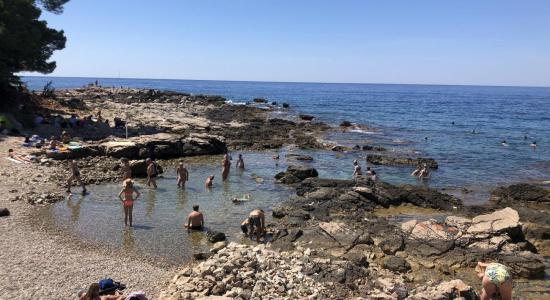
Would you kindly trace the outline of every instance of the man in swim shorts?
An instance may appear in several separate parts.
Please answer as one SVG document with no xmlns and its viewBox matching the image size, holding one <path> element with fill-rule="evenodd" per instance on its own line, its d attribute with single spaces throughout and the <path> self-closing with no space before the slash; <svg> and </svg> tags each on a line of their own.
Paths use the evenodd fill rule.
<svg viewBox="0 0 550 300">
<path fill-rule="evenodd" d="M 189 230 L 202 230 L 204 227 L 204 219 L 203 215 L 199 210 L 199 205 L 193 205 L 193 211 L 188 215 L 187 224 L 183 225 Z"/>
<path fill-rule="evenodd" d="M 156 165 L 152 160 L 151 158 L 147 158 L 146 160 L 147 170 L 147 186 L 149 186 L 152 184 L 154 189 L 158 188 L 157 187 L 156 182 L 156 178 L 158 174 L 157 166 Z"/>
<path fill-rule="evenodd" d="M 86 193 L 86 188 L 84 184 L 81 179 L 81 176 L 80 171 L 77 165 L 75 160 L 71 160 L 70 163 L 70 169 L 71 175 L 68 180 L 67 185 L 67 192 L 71 194 L 71 189 L 72 183 L 75 179 L 82 187 L 82 194 Z"/>
<path fill-rule="evenodd" d="M 264 233 L 265 229 L 265 214 L 263 210 L 259 209 L 254 209 L 256 210 L 251 211 L 248 218 L 249 233 L 250 235 L 255 234 L 256 238 L 256 240 L 259 244 L 261 235 Z"/>
<path fill-rule="evenodd" d="M 488 263 L 478 262 L 476 269 L 478 272 L 477 276 L 482 280 L 482 289 L 480 297 L 481 300 L 490 300 L 495 294 L 499 294 L 501 300 L 512 300 L 512 293 L 513 285 L 511 276 L 507 267 L 498 263 Z"/>
</svg>

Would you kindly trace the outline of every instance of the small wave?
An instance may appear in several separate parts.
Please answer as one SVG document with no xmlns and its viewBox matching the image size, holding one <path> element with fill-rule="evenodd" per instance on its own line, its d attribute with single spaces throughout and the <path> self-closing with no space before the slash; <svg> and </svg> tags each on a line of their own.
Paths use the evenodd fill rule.
<svg viewBox="0 0 550 300">
<path fill-rule="evenodd" d="M 233 105 L 245 105 L 248 103 L 244 102 L 235 102 L 231 100 L 226 100 L 225 103 Z"/>
<path fill-rule="evenodd" d="M 354 128 L 355 129 L 346 130 L 349 132 L 359 133 L 368 134 L 379 134 L 379 132 L 369 131 L 364 129 Z"/>
</svg>

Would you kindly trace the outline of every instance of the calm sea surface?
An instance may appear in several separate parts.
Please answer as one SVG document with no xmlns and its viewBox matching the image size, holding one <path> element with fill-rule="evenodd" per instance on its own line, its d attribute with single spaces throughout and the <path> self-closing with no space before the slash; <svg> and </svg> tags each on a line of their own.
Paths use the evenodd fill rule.
<svg viewBox="0 0 550 300">
<path fill-rule="evenodd" d="M 326 139 L 350 146 L 368 144 L 385 146 L 389 151 L 407 155 L 415 154 L 435 158 L 440 167 L 427 184 L 440 188 L 448 188 L 468 203 L 486 202 L 490 190 L 498 185 L 524 181 L 550 181 L 550 88 L 408 85 L 292 83 L 128 79 L 108 79 L 98 78 L 100 85 L 163 89 L 198 94 L 214 94 L 223 96 L 234 102 L 247 102 L 256 97 L 290 104 L 292 112 L 310 114 L 327 123 L 338 124 L 345 119 L 373 129 L 344 133 L 334 132 L 327 135 Z M 219 160 L 194 162 L 190 188 L 187 192 L 176 192 L 169 173 L 158 192 L 144 191 L 144 199 L 134 210 L 138 228 L 132 231 L 122 230 L 119 203 L 107 199 L 118 190 L 118 186 L 95 186 L 90 196 L 54 206 L 52 212 L 59 222 L 89 238 L 90 226 L 102 226 L 101 232 L 111 232 L 107 239 L 101 236 L 93 237 L 108 243 L 136 247 L 148 253 L 176 260 L 188 258 L 177 250 L 198 247 L 205 241 L 182 233 L 180 227 L 193 202 L 200 203 L 215 222 L 211 225 L 234 236 L 238 235 L 238 224 L 249 209 L 259 206 L 267 209 L 290 195 L 289 191 L 275 184 L 271 178 L 286 162 L 282 161 L 279 167 L 272 166 L 271 153 L 245 153 L 245 160 L 249 160 L 245 174 L 233 174 L 228 185 L 222 185 L 206 194 L 202 187 L 205 177 L 219 168 Z M 351 161 L 360 157 L 364 168 L 364 153 L 339 154 L 329 151 L 308 151 L 315 159 L 311 164 L 320 171 L 322 177 L 351 178 Z M 80 87 L 95 80 L 91 78 L 25 77 L 28 87 L 39 90 L 51 79 L 55 88 L 69 88 Z M 409 175 L 413 168 L 375 166 L 381 179 L 389 182 L 418 184 Z M 229 197 L 245 194 L 254 193 L 253 202 L 237 206 L 226 201 Z M 529 146 L 534 140 L 539 146 L 535 149 Z M 472 192 L 465 193 L 459 191 L 463 186 Z M 257 174 L 265 179 L 260 182 L 254 179 Z M 98 218 L 114 221 L 97 223 Z M 507 147 L 501 145 L 502 140 L 509 142 Z"/>
</svg>

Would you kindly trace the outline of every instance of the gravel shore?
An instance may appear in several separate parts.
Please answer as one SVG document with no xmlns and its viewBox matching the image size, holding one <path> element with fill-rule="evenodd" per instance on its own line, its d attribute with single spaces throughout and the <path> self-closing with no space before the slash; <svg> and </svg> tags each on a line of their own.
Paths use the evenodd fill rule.
<svg viewBox="0 0 550 300">
<path fill-rule="evenodd" d="M 176 272 L 173 266 L 160 265 L 142 258 L 126 255 L 117 249 L 100 248 L 83 242 L 52 226 L 47 219 L 40 216 L 42 209 L 38 206 L 32 206 L 22 201 L 10 201 L 18 195 L 32 189 L 39 190 L 44 193 L 59 192 L 60 188 L 54 182 L 36 179 L 36 175 L 48 170 L 42 166 L 18 164 L 0 158 L 0 207 L 6 207 L 11 211 L 11 216 L 0 218 L 0 299 L 75 299 L 78 291 L 103 278 L 109 277 L 127 284 L 127 291 L 144 290 L 151 299 L 156 298 L 161 290 Z M 7 149 L 19 143 L 17 138 L 3 138 L 0 142 L 0 153 L 7 153 Z"/>
</svg>

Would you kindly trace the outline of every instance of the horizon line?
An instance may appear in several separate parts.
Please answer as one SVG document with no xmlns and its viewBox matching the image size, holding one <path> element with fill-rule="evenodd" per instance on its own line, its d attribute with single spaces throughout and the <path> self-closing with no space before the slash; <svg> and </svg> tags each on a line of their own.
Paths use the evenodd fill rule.
<svg viewBox="0 0 550 300">
<path fill-rule="evenodd" d="M 413 85 L 436 86 L 460 86 L 483 87 L 501 87 L 524 88 L 550 88 L 550 86 L 541 86 L 515 85 L 481 84 L 457 84 L 435 83 L 406 83 L 362 82 L 333 82 L 311 81 L 277 81 L 255 80 L 238 80 L 216 79 L 194 79 L 160 78 L 123 77 L 100 77 L 78 76 L 62 76 L 40 75 L 19 75 L 17 76 L 22 77 L 67 78 L 98 79 L 113 79 L 150 80 L 171 80 L 194 81 L 209 81 L 232 82 L 241 82 L 264 83 L 286 83 L 309 84 L 343 84 L 366 85 Z"/>
</svg>

